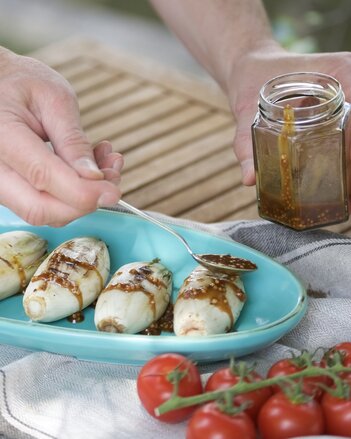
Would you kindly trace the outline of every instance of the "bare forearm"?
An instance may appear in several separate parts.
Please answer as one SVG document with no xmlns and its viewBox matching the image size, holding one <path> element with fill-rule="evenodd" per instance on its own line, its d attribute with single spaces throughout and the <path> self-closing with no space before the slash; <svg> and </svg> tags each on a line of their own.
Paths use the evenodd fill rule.
<svg viewBox="0 0 351 439">
<path fill-rule="evenodd" d="M 242 55 L 249 51 L 256 50 L 262 47 L 275 44 L 273 40 L 269 23 L 261 0 L 151 0 L 152 4 L 164 20 L 183 42 L 194 56 L 220 84 L 223 88 L 227 89 L 227 83 L 234 65 L 238 63 Z"/>
</svg>

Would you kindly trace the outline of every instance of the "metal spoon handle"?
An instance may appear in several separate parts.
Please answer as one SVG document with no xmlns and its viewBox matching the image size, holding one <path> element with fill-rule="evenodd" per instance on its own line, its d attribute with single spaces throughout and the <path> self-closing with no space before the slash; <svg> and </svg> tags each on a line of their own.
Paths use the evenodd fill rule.
<svg viewBox="0 0 351 439">
<path fill-rule="evenodd" d="M 187 249 L 190 254 L 194 257 L 194 254 L 185 239 L 174 230 L 173 229 L 162 222 L 142 211 L 122 200 L 119 200 L 119 204 L 128 210 L 134 213 L 155 224 L 174 235 L 174 236 L 180 240 Z"/>
</svg>

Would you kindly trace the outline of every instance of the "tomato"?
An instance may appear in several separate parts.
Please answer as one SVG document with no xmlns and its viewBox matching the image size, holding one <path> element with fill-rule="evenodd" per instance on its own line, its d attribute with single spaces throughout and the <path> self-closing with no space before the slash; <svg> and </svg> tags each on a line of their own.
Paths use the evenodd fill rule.
<svg viewBox="0 0 351 439">
<path fill-rule="evenodd" d="M 342 342 L 336 345 L 331 348 L 331 351 L 336 352 L 334 351 L 339 351 L 343 356 L 343 360 L 350 365 L 351 365 L 351 342 Z M 347 364 L 342 363 L 345 365 Z"/>
<path fill-rule="evenodd" d="M 172 423 L 180 422 L 189 417 L 196 407 L 190 407 L 174 410 L 158 416 L 155 413 L 155 409 L 171 397 L 173 390 L 173 385 L 170 379 L 170 373 L 176 370 L 187 372 L 180 380 L 179 385 L 178 395 L 183 396 L 191 396 L 202 393 L 202 386 L 200 374 L 195 364 L 185 357 L 179 354 L 171 353 L 167 353 L 156 356 L 143 366 L 137 378 L 137 392 L 142 404 L 149 414 L 161 421 Z"/>
<path fill-rule="evenodd" d="M 297 436 L 318 435 L 323 434 L 325 430 L 325 423 L 322 409 L 319 403 L 313 399 L 305 403 L 298 404 L 290 401 L 284 393 L 280 392 L 274 394 L 268 399 L 259 412 L 258 421 L 258 426 L 262 439 L 283 439 Z"/>
<path fill-rule="evenodd" d="M 271 396 L 272 392 L 269 386 L 264 388 L 260 389 L 235 396 L 234 401 L 235 405 L 240 405 L 247 402 L 251 404 L 244 410 L 255 422 L 259 411 L 264 402 Z M 211 375 L 206 384 L 205 391 L 210 391 L 226 389 L 238 383 L 240 377 L 234 372 L 232 368 L 229 367 L 218 370 Z M 262 380 L 262 378 L 256 371 L 251 371 L 244 379 L 245 382 L 250 383 Z"/>
<path fill-rule="evenodd" d="M 329 349 L 324 356 L 322 360 L 323 364 L 327 364 L 331 362 L 334 358 L 336 351 L 340 354 L 341 358 L 341 362 L 343 366 L 351 368 L 351 342 L 342 342 L 338 344 Z M 341 377 L 346 378 L 351 377 L 351 372 L 343 372 L 339 374 Z"/>
<path fill-rule="evenodd" d="M 334 396 L 327 392 L 323 396 L 321 403 L 324 414 L 326 425 L 326 433 L 335 435 L 339 435 L 345 437 L 351 437 L 351 399 L 339 398 Z"/>
<path fill-rule="evenodd" d="M 298 359 L 289 358 L 279 360 L 271 366 L 267 374 L 267 378 L 272 378 L 280 376 L 287 376 L 301 371 L 305 369 L 307 365 L 300 365 Z M 321 383 L 328 386 L 329 380 L 327 376 L 320 376 L 310 377 L 306 377 L 302 379 L 303 386 L 302 387 L 303 392 L 309 395 L 314 396 L 315 399 L 320 400 L 323 394 L 323 389 L 317 386 Z M 273 392 L 280 392 L 283 388 L 277 384 L 272 387 Z M 313 365 L 322 367 L 322 365 L 316 362 L 313 362 Z"/>
<path fill-rule="evenodd" d="M 202 406 L 195 411 L 188 424 L 186 434 L 186 439 L 256 439 L 256 433 L 254 424 L 251 418 L 244 412 L 237 413 L 232 415 L 221 412 L 215 402 L 211 402 Z"/>
</svg>

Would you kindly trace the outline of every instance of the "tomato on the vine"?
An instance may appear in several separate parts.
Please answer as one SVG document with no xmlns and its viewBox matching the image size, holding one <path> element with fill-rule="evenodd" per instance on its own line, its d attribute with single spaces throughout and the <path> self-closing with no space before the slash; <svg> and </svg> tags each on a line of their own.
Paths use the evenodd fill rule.
<svg viewBox="0 0 351 439">
<path fill-rule="evenodd" d="M 267 374 L 267 378 L 272 378 L 280 376 L 288 376 L 295 373 L 299 372 L 303 370 L 307 367 L 303 362 L 299 363 L 299 357 L 295 358 L 286 358 L 279 360 L 272 365 Z M 320 400 L 323 394 L 323 391 L 319 384 L 325 385 L 329 385 L 329 378 L 326 376 L 319 375 L 321 376 L 307 377 L 302 378 L 302 389 L 305 394 L 313 396 L 315 399 Z M 279 392 L 283 389 L 278 385 L 273 385 L 272 388 L 273 392 Z M 323 366 L 317 362 L 313 362 L 313 366 Z"/>
<path fill-rule="evenodd" d="M 248 405 L 245 411 L 255 422 L 259 411 L 264 402 L 273 394 L 269 386 L 256 390 L 240 394 L 234 397 L 234 403 L 238 406 L 248 402 Z M 240 376 L 230 367 L 225 367 L 217 370 L 210 376 L 205 386 L 205 391 L 223 390 L 233 386 L 240 381 Z M 257 382 L 262 380 L 262 377 L 255 371 L 250 371 L 243 379 L 244 382 L 249 383 Z"/>
<path fill-rule="evenodd" d="M 259 431 L 262 439 L 283 439 L 298 436 L 319 435 L 324 433 L 325 429 L 325 423 L 322 409 L 319 403 L 313 399 L 302 403 L 296 403 L 290 400 L 282 391 L 274 394 L 268 399 L 259 412 L 258 421 Z"/>
<path fill-rule="evenodd" d="M 155 409 L 170 398 L 173 392 L 174 387 L 172 383 L 172 374 L 177 373 L 182 374 L 178 387 L 178 395 L 183 396 L 192 396 L 202 393 L 202 384 L 200 374 L 195 364 L 185 357 L 179 354 L 171 353 L 156 356 L 145 364 L 142 368 L 137 379 L 137 391 L 142 404 L 151 416 L 156 417 L 158 420 L 170 423 L 175 423 L 180 422 L 189 417 L 196 408 L 192 406 L 180 409 L 176 409 L 158 416 L 155 413 Z"/>
<path fill-rule="evenodd" d="M 322 407 L 326 424 L 326 433 L 335 435 L 339 435 L 345 437 L 351 437 L 351 398 L 338 397 L 333 395 L 326 391 L 321 402 Z"/>
<path fill-rule="evenodd" d="M 343 357 L 343 365 L 347 367 L 351 366 L 351 342 L 342 342 L 337 344 L 330 349 L 330 351 L 335 352 L 337 351 L 341 353 Z"/>
<path fill-rule="evenodd" d="M 338 353 L 340 357 L 340 361 L 343 366 L 351 368 L 351 342 L 341 342 L 330 348 L 325 354 L 322 360 L 322 365 L 326 365 L 334 361 L 337 353 Z M 351 377 L 351 372 L 343 372 L 339 375 L 344 378 L 348 378 Z"/>
<path fill-rule="evenodd" d="M 254 424 L 252 420 L 245 412 L 241 412 L 233 414 L 228 414 L 221 411 L 215 402 L 211 402 L 198 408 L 192 416 L 188 424 L 186 434 L 186 439 L 256 439 L 256 432 Z"/>
</svg>

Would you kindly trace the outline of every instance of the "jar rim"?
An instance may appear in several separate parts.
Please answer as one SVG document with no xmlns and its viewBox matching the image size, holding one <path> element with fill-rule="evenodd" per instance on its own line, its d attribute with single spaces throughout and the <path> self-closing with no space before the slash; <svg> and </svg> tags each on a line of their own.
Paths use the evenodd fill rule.
<svg viewBox="0 0 351 439">
<path fill-rule="evenodd" d="M 325 118 L 333 118 L 342 110 L 344 102 L 344 96 L 340 82 L 332 76 L 323 73 L 315 72 L 291 72 L 276 76 L 265 83 L 260 90 L 259 106 L 262 113 L 269 119 L 271 119 L 270 114 L 274 115 L 273 119 L 280 124 L 283 112 L 286 105 L 282 104 L 283 99 L 285 100 L 294 98 L 313 97 L 324 99 L 316 104 L 297 106 L 291 105 L 294 111 L 295 121 L 298 124 L 312 123 Z"/>
</svg>

